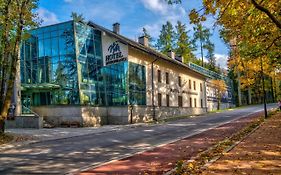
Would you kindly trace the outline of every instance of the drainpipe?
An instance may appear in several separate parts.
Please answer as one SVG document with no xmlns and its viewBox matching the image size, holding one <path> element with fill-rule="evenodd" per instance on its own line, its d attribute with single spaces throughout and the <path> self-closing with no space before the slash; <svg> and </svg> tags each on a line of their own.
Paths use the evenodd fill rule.
<svg viewBox="0 0 281 175">
<path fill-rule="evenodd" d="M 151 65 L 151 69 L 152 81 L 151 82 L 152 90 L 151 94 L 152 92 L 152 101 L 153 115 L 153 121 L 156 121 L 155 111 L 154 98 L 154 63 L 159 59 L 157 58 L 153 61 L 152 61 Z"/>
</svg>

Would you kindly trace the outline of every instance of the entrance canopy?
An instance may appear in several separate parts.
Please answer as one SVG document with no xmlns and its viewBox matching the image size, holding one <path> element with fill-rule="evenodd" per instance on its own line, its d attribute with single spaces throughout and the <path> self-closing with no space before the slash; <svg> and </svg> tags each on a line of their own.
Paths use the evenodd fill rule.
<svg viewBox="0 0 281 175">
<path fill-rule="evenodd" d="M 57 84 L 45 83 L 41 83 L 39 84 L 21 84 L 21 89 L 22 91 L 37 90 L 51 90 L 60 89 L 61 87 L 61 86 Z"/>
</svg>

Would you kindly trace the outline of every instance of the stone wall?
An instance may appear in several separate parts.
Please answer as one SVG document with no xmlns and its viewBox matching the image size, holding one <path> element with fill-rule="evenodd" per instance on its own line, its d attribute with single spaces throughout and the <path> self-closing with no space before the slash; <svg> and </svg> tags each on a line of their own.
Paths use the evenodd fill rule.
<svg viewBox="0 0 281 175">
<path fill-rule="evenodd" d="M 147 122 L 151 121 L 153 118 L 153 108 L 150 106 L 133 106 L 132 111 L 128 106 L 116 107 L 101 107 L 79 106 L 42 106 L 38 107 L 34 107 L 31 109 L 44 118 L 47 122 L 52 124 L 56 126 L 60 126 L 64 124 L 71 123 L 79 123 L 80 126 L 96 126 L 110 124 L 128 124 L 132 122 L 134 123 Z M 206 113 L 206 108 L 172 107 L 155 107 L 155 115 L 158 120 L 165 119 L 170 117 L 192 115 L 196 115 Z M 133 117 L 131 122 L 131 111 Z"/>
<path fill-rule="evenodd" d="M 6 120 L 5 123 L 5 127 L 8 128 L 32 128 L 39 129 L 43 127 L 43 117 L 40 116 L 40 117 L 32 115 L 27 115 L 23 116 L 17 116 L 12 120 Z"/>
<path fill-rule="evenodd" d="M 157 120 L 161 120 L 173 117 L 184 116 L 192 115 L 196 115 L 203 114 L 207 112 L 207 109 L 205 108 L 199 108 L 179 107 L 155 107 L 155 117 Z M 131 119 L 131 114 L 133 117 L 133 123 L 144 122 L 148 122 L 152 120 L 153 120 L 153 109 L 152 107 L 140 106 L 133 106 L 133 109 L 131 110 L 129 109 L 128 111 L 129 115 L 129 119 Z"/>
</svg>

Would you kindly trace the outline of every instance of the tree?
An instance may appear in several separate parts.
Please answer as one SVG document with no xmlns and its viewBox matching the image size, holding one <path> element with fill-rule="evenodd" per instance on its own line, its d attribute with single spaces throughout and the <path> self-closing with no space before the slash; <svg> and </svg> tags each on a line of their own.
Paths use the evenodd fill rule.
<svg viewBox="0 0 281 175">
<path fill-rule="evenodd" d="M 209 41 L 208 40 L 205 46 L 204 44 L 204 48 L 207 50 L 207 54 L 206 57 L 208 61 L 207 68 L 210 70 L 217 72 L 216 66 L 216 62 L 214 54 L 214 46 L 215 48 L 214 44 Z"/>
<path fill-rule="evenodd" d="M 204 66 L 204 49 L 208 48 L 212 48 L 212 44 L 213 45 L 210 41 L 210 37 L 211 35 L 209 29 L 205 28 L 201 23 L 197 23 L 194 28 L 194 35 L 193 42 L 196 48 L 199 45 L 195 44 L 199 42 L 200 51 L 201 55 L 201 64 L 203 68 Z"/>
<path fill-rule="evenodd" d="M 210 82 L 214 88 L 215 90 L 215 95 L 217 102 L 217 110 L 221 109 L 220 108 L 221 101 L 223 96 L 225 93 L 227 89 L 227 87 L 224 81 L 225 80 L 211 80 Z"/>
<path fill-rule="evenodd" d="M 189 38 L 188 33 L 186 30 L 186 25 L 183 24 L 179 21 L 178 20 L 176 27 L 175 25 L 176 31 L 176 44 L 175 53 L 183 57 L 183 62 L 186 63 L 190 62 L 195 57 L 193 53 L 191 52 L 195 49 L 192 47 L 192 43 Z"/>
<path fill-rule="evenodd" d="M 235 58 L 242 58 L 243 62 L 256 62 L 258 61 L 262 64 L 256 64 L 261 68 L 263 68 L 259 73 L 261 81 L 255 81 L 255 85 L 261 86 L 264 88 L 263 93 L 264 104 L 266 104 L 266 90 L 268 76 L 266 68 L 271 66 L 273 69 L 273 73 L 276 75 L 281 68 L 281 30 L 280 10 L 281 2 L 277 0 L 265 1 L 262 0 L 259 2 L 252 0 L 245 1 L 235 0 L 228 1 L 224 0 L 202 0 L 203 8 L 191 10 L 189 16 L 191 23 L 196 24 L 206 20 L 206 16 L 212 15 L 216 20 L 216 24 L 221 26 L 221 36 L 230 46 L 232 40 L 236 39 L 235 46 L 235 51 L 232 50 L 232 53 L 235 52 Z M 266 59 L 270 60 L 265 64 L 262 61 Z M 240 71 L 237 73 L 239 78 Z M 266 105 L 265 106 L 265 116 L 266 114 Z M 236 63 L 234 67 L 239 66 Z M 240 78 L 237 79 L 240 81 Z M 269 66 L 265 65 L 269 64 Z"/>
<path fill-rule="evenodd" d="M 22 40 L 27 38 L 27 35 L 23 32 L 37 25 L 36 18 L 37 20 L 37 15 L 33 10 L 37 8 L 38 0 L 0 0 L 0 24 L 1 28 L 0 37 L 0 100 L 0 133 L 4 132 L 5 119 L 7 118 L 8 111 L 11 103 L 15 80 L 18 69 L 19 59 L 20 43 Z"/>
<path fill-rule="evenodd" d="M 174 50 L 175 40 L 175 34 L 173 26 L 168 20 L 167 23 L 164 25 L 162 25 L 162 28 L 160 32 L 159 38 L 157 39 L 156 48 L 161 52 L 165 54 L 167 54 L 169 50 Z"/>
<path fill-rule="evenodd" d="M 84 22 L 85 19 L 82 14 L 79 14 L 75 12 L 72 12 L 71 15 L 71 17 L 74 21 L 79 22 Z"/>
</svg>

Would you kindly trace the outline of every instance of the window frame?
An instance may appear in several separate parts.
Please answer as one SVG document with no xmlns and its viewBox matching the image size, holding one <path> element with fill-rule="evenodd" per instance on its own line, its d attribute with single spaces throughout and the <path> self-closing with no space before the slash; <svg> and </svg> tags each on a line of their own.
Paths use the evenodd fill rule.
<svg viewBox="0 0 281 175">
<path fill-rule="evenodd" d="M 166 84 L 169 84 L 169 73 L 167 72 L 165 73 L 166 79 Z"/>
<path fill-rule="evenodd" d="M 183 107 L 183 99 L 181 95 L 179 95 L 178 98 L 178 107 Z"/>
<path fill-rule="evenodd" d="M 161 107 L 162 105 L 162 94 L 160 93 L 157 94 L 158 103 L 158 107 Z"/>
<path fill-rule="evenodd" d="M 193 89 L 196 90 L 196 81 L 193 81 L 193 87 L 194 85 Z"/>
<path fill-rule="evenodd" d="M 161 83 L 161 70 L 159 68 L 157 71 L 158 83 Z"/>
<path fill-rule="evenodd" d="M 182 86 L 181 76 L 178 76 L 178 83 L 179 87 L 183 87 Z"/>
</svg>

